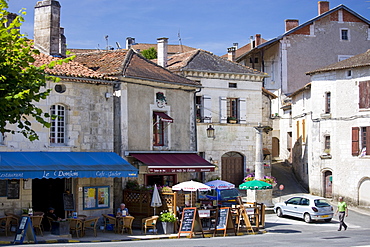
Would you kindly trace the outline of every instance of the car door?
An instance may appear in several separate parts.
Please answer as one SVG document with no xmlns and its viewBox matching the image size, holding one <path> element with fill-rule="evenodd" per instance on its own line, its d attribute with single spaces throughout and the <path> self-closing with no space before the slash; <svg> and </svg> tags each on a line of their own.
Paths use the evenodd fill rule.
<svg viewBox="0 0 370 247">
<path fill-rule="evenodd" d="M 284 214 L 296 217 L 299 217 L 299 206 L 301 199 L 301 197 L 295 197 L 291 198 L 285 202 L 284 213 Z"/>
<path fill-rule="evenodd" d="M 301 198 L 301 202 L 300 200 L 299 206 L 297 206 L 297 217 L 302 218 L 303 220 L 304 214 L 305 212 L 309 211 L 310 200 L 307 198 Z"/>
</svg>

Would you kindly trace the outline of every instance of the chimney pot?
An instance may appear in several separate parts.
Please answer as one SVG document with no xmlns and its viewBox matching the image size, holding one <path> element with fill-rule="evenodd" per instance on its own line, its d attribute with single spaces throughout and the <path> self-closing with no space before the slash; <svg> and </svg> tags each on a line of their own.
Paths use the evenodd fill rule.
<svg viewBox="0 0 370 247">
<path fill-rule="evenodd" d="M 227 49 L 228 51 L 228 60 L 231 61 L 235 61 L 235 53 L 236 49 L 233 45 L 233 47 L 231 47 Z"/>
<path fill-rule="evenodd" d="M 318 4 L 318 14 L 320 15 L 328 11 L 329 11 L 329 1 L 319 1 Z"/>
<path fill-rule="evenodd" d="M 255 45 L 256 47 L 262 43 L 261 40 L 261 34 L 256 34 L 255 37 Z"/>
<path fill-rule="evenodd" d="M 298 26 L 299 24 L 299 20 L 295 19 L 289 19 L 285 20 L 285 30 L 286 32 Z"/>
</svg>

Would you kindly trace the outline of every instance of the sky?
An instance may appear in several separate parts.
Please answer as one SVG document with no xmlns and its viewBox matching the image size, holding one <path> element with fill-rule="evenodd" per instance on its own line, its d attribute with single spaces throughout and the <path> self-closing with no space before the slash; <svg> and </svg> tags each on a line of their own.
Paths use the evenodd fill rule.
<svg viewBox="0 0 370 247">
<path fill-rule="evenodd" d="M 117 48 L 116 41 L 125 49 L 126 37 L 134 37 L 137 43 L 144 43 L 155 44 L 157 39 L 161 37 L 167 37 L 169 44 L 179 44 L 179 35 L 183 45 L 206 50 L 218 55 L 227 54 L 227 48 L 231 47 L 234 43 L 238 43 L 240 47 L 250 42 L 249 37 L 259 33 L 266 40 L 274 38 L 284 33 L 285 19 L 298 19 L 300 24 L 318 16 L 318 0 L 178 0 L 59 0 L 61 7 L 61 25 L 65 30 L 68 48 L 106 49 L 107 45 Z M 33 40 L 33 25 L 35 0 L 9 0 L 9 12 L 18 13 L 20 9 L 25 8 L 27 13 L 20 31 Z M 370 20 L 370 1 L 362 0 L 330 0 L 330 9 L 343 4 L 364 17 Z M 104 38 L 108 35 L 108 41 Z"/>
</svg>

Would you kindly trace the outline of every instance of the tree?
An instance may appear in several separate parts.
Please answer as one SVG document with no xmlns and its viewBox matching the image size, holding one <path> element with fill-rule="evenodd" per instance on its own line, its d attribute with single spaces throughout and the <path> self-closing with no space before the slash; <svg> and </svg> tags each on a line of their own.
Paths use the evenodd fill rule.
<svg viewBox="0 0 370 247">
<path fill-rule="evenodd" d="M 46 67 L 52 68 L 56 63 L 60 64 L 73 59 L 73 57 L 62 59 L 37 67 L 33 65 L 35 58 L 39 54 L 38 50 L 32 48 L 33 43 L 20 33 L 19 29 L 24 21 L 23 16 L 26 14 L 23 9 L 19 11 L 19 15 L 10 24 L 8 21 L 7 0 L 0 0 L 0 74 L 0 133 L 4 133 L 9 132 L 13 134 L 18 133 L 22 134 L 31 141 L 38 139 L 38 135 L 33 129 L 31 125 L 31 119 L 34 119 L 44 127 L 50 128 L 50 123 L 44 119 L 51 116 L 47 113 L 43 113 L 42 109 L 38 108 L 34 103 L 46 98 L 50 94 L 50 89 L 43 89 L 46 85 L 46 80 L 58 81 L 58 78 L 47 75 L 45 72 Z M 11 129 L 8 124 L 15 125 L 17 129 Z"/>
<path fill-rule="evenodd" d="M 158 58 L 157 57 L 157 50 L 153 47 L 150 48 L 145 50 L 142 50 L 141 52 L 142 56 L 143 56 L 147 59 L 149 60 L 154 59 Z"/>
</svg>

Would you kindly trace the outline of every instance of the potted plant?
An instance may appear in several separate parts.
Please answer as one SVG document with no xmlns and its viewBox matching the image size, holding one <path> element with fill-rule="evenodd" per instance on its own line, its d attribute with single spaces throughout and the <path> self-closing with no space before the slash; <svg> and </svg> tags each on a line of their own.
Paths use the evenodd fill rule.
<svg viewBox="0 0 370 247">
<path fill-rule="evenodd" d="M 232 117 L 228 117 L 227 120 L 228 123 L 234 123 L 232 124 L 237 123 L 237 118 L 234 116 L 230 116 Z"/>
<path fill-rule="evenodd" d="M 177 219 L 173 213 L 171 212 L 163 211 L 165 212 L 161 212 L 159 216 L 159 220 L 161 223 L 163 229 L 163 233 L 165 234 L 169 234 L 174 232 L 174 221 L 175 223 Z"/>
</svg>

